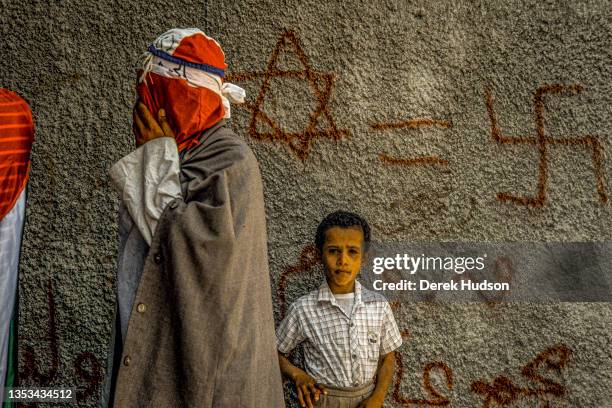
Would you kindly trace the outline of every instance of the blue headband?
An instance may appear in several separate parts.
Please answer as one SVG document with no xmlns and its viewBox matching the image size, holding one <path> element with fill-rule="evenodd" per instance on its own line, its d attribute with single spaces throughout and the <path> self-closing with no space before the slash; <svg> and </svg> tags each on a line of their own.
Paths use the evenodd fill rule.
<svg viewBox="0 0 612 408">
<path fill-rule="evenodd" d="M 173 56 L 163 51 L 159 50 L 152 44 L 148 48 L 149 52 L 158 57 L 171 62 L 189 67 L 194 68 L 217 75 L 223 78 L 225 74 L 224 70 L 207 64 L 203 64 L 195 63 L 183 60 L 179 58 Z"/>
</svg>

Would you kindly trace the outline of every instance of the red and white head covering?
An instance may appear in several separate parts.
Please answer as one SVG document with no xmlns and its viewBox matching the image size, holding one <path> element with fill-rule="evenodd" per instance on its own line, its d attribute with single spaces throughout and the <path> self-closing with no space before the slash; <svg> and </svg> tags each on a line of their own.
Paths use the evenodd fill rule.
<svg viewBox="0 0 612 408">
<path fill-rule="evenodd" d="M 30 155 L 34 137 L 34 124 L 29 106 L 17 93 L 0 87 L 0 221 L 10 212 L 26 185 L 29 177 L 30 165 Z"/>
<path fill-rule="evenodd" d="M 144 55 L 142 69 L 139 73 L 137 91 L 140 99 L 156 117 L 159 109 L 163 108 L 172 128 L 175 132 L 179 151 L 198 145 L 201 133 L 223 119 L 230 117 L 230 102 L 239 103 L 244 102 L 245 92 L 241 87 L 222 81 L 226 70 L 225 56 L 218 42 L 196 28 L 176 29 L 165 32 L 152 43 Z"/>
</svg>

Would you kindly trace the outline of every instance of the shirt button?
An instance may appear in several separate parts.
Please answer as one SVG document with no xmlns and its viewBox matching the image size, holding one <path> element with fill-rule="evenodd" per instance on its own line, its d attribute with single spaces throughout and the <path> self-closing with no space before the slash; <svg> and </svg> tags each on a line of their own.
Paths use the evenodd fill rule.
<svg viewBox="0 0 612 408">
<path fill-rule="evenodd" d="M 176 201 L 172 201 L 170 204 L 170 208 L 173 209 L 177 208 L 178 204 L 179 203 L 175 200 Z"/>
<path fill-rule="evenodd" d="M 162 259 L 161 256 L 161 254 L 157 253 L 154 256 L 154 261 L 156 264 L 160 264 Z"/>
<path fill-rule="evenodd" d="M 355 325 L 354 321 L 353 323 L 352 321 L 350 324 L 350 327 L 354 327 Z"/>
<path fill-rule="evenodd" d="M 125 366 L 129 366 L 131 362 L 131 358 L 130 356 L 126 356 L 123 361 L 123 363 Z"/>
<path fill-rule="evenodd" d="M 137 311 L 140 313 L 144 313 L 146 311 L 147 307 L 144 303 L 139 303 L 137 306 Z"/>
<path fill-rule="evenodd" d="M 352 358 L 355 359 L 357 359 L 357 355 L 356 354 L 352 354 Z"/>
</svg>

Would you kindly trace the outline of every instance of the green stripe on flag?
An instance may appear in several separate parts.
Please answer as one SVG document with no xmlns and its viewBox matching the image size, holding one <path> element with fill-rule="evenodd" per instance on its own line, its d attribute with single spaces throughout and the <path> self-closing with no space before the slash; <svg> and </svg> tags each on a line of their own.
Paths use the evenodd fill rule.
<svg viewBox="0 0 612 408">
<path fill-rule="evenodd" d="M 14 387 L 15 385 L 17 370 L 18 359 L 17 350 L 17 314 L 14 312 L 10 323 L 7 362 L 7 373 L 5 381 L 5 387 Z M 15 404 L 8 402 L 2 402 L 2 408 L 11 408 L 15 406 Z M 15 312 L 17 305 L 15 305 Z"/>
</svg>

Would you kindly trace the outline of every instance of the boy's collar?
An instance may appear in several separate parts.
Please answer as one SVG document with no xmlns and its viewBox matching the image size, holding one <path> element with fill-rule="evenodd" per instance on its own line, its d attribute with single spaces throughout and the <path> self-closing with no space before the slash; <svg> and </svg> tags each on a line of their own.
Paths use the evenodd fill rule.
<svg viewBox="0 0 612 408">
<path fill-rule="evenodd" d="M 336 299 L 329 286 L 325 278 L 319 288 L 318 293 L 317 302 L 329 302 L 333 304 L 333 305 L 337 305 Z M 361 303 L 362 299 L 362 288 L 360 283 L 355 279 L 355 283 L 354 294 L 355 294 L 354 303 L 356 305 Z"/>
</svg>

